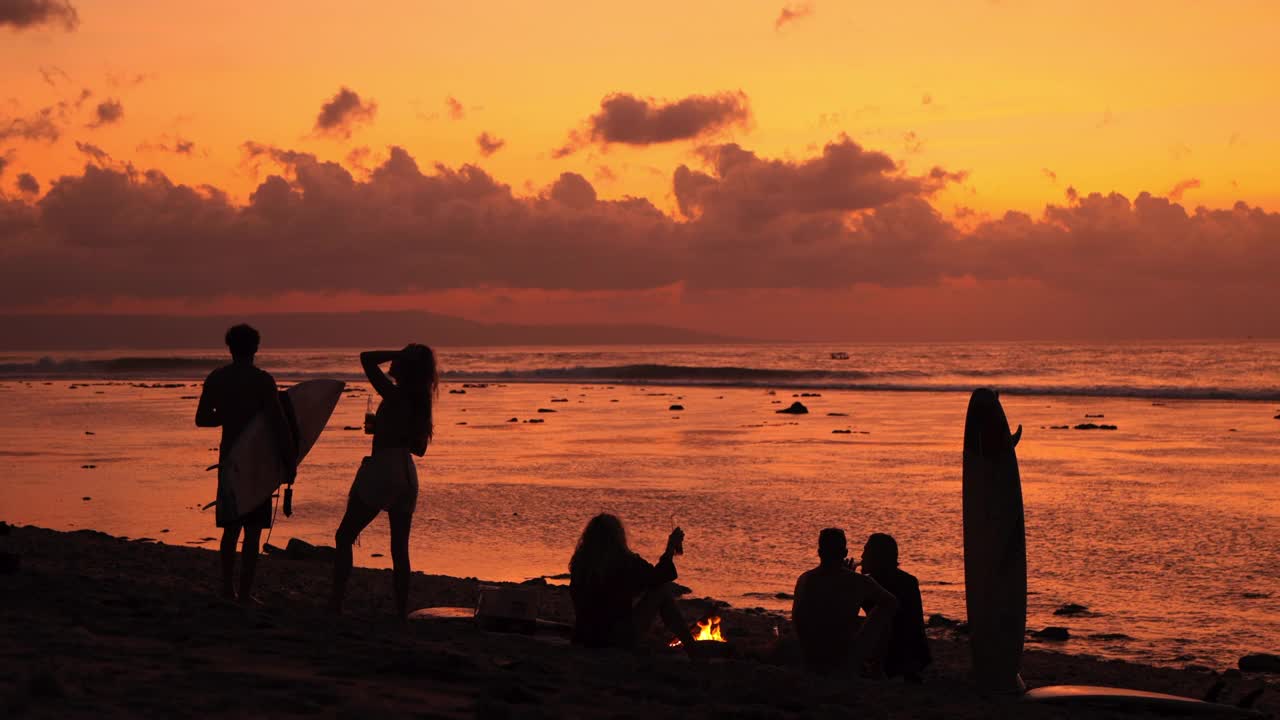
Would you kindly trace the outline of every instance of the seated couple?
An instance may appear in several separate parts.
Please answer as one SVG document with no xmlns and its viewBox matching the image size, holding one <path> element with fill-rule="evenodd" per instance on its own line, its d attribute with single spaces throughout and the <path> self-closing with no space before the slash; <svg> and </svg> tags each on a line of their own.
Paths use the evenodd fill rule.
<svg viewBox="0 0 1280 720">
<path fill-rule="evenodd" d="M 898 567 L 898 546 L 891 536 L 881 533 L 872 534 L 864 547 L 861 560 L 862 575 L 854 571 L 855 564 L 849 559 L 845 535 L 841 529 L 827 528 L 819 534 L 819 566 L 800 575 L 795 588 L 792 615 L 793 623 L 808 669 L 821 674 L 869 672 L 873 676 L 901 676 L 908 682 L 920 682 L 919 673 L 932 661 L 924 633 L 922 604 L 917 579 Z M 868 611 L 865 619 L 858 616 L 859 609 Z"/>
</svg>

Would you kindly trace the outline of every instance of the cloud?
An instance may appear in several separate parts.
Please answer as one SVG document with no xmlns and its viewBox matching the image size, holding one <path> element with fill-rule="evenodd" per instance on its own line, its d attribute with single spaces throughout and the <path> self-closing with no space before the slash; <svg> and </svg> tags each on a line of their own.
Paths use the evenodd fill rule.
<svg viewBox="0 0 1280 720">
<path fill-rule="evenodd" d="M 643 146 L 700 138 L 731 127 L 747 128 L 751 119 L 750 104 L 744 92 L 738 91 L 704 95 L 694 95 L 672 102 L 663 102 L 623 93 L 608 94 L 601 102 L 601 111 L 587 119 L 583 130 L 572 132 L 566 144 L 552 153 L 553 157 L 564 157 L 593 142 L 600 145 L 620 144 Z"/>
<path fill-rule="evenodd" d="M 355 91 L 343 86 L 329 101 L 323 104 L 316 120 L 314 129 L 317 135 L 348 139 L 358 125 L 371 123 L 376 116 L 377 106 L 373 100 L 363 101 Z"/>
<path fill-rule="evenodd" d="M 16 186 L 21 193 L 33 195 L 38 194 L 40 190 L 40 184 L 33 175 L 24 172 L 17 177 Z"/>
<path fill-rule="evenodd" d="M 1057 174 L 1052 170 L 1048 168 L 1041 168 L 1041 173 L 1052 183 L 1056 184 L 1058 179 Z"/>
<path fill-rule="evenodd" d="M 14 140 L 39 141 L 50 143 L 56 142 L 61 136 L 60 119 L 54 106 L 49 106 L 26 117 L 10 118 L 7 123 L 0 121 L 0 141 Z"/>
<path fill-rule="evenodd" d="M 483 132 L 476 138 L 476 142 L 482 156 L 489 157 L 505 146 L 506 141 L 496 137 L 487 132 Z"/>
<path fill-rule="evenodd" d="M 190 157 L 196 154 L 197 145 L 194 141 L 175 136 L 171 138 L 165 135 L 155 142 L 145 142 L 138 145 L 135 149 L 140 152 L 163 152 Z"/>
<path fill-rule="evenodd" d="M 925 92 L 922 97 L 921 102 L 922 105 L 931 105 L 933 102 L 933 96 L 929 93 Z"/>
<path fill-rule="evenodd" d="M 0 5 L 0 27 L 9 26 L 17 30 L 27 29 L 43 25 L 51 25 L 60 26 L 67 31 L 74 31 L 79 23 L 78 13 L 69 0 L 1 0 Z"/>
<path fill-rule="evenodd" d="M 461 102 L 452 96 L 447 96 L 444 101 L 446 112 L 452 120 L 462 120 L 465 116 L 465 109 Z"/>
<path fill-rule="evenodd" d="M 669 177 L 679 214 L 664 212 L 643 198 L 603 198 L 588 178 L 567 171 L 545 187 L 518 193 L 477 166 L 424 165 L 397 146 L 361 177 L 311 154 L 258 143 L 244 144 L 245 161 L 263 173 L 247 202 L 239 204 L 218 188 L 185 186 L 154 170 L 90 163 L 82 172 L 53 180 L 42 197 L 0 199 L 0 309 L 77 302 L 274 298 L 285 293 L 361 293 L 372 296 L 483 290 L 513 296 L 647 293 L 677 287 L 690 304 L 714 297 L 737 318 L 773 303 L 797 313 L 805 308 L 832 321 L 881 314 L 904 320 L 884 327 L 944 327 L 948 333 L 980 333 L 992 323 L 1021 322 L 1028 333 L 1059 326 L 1083 333 L 1098 327 L 1204 335 L 1229 315 L 1234 327 L 1271 322 L 1280 291 L 1272 276 L 1280 263 L 1280 214 L 1240 203 L 1226 209 L 1187 208 L 1168 198 L 1068 191 L 1066 201 L 1034 214 L 1017 212 L 952 220 L 935 208 L 935 194 L 965 176 L 945 168 L 910 173 L 890 156 L 840 136 L 809 156 L 770 158 L 733 143 L 705 146 Z M 879 303 L 854 311 L 855 303 Z"/>
<path fill-rule="evenodd" d="M 99 128 L 104 126 L 118 123 L 124 117 L 124 109 L 122 103 L 116 99 L 107 99 L 97 105 L 94 112 L 95 116 L 93 121 L 87 126 L 91 128 Z"/>
<path fill-rule="evenodd" d="M 51 66 L 40 66 L 38 70 L 46 84 L 52 87 L 56 87 L 62 83 L 70 83 L 71 79 L 69 75 L 59 67 L 50 65 Z"/>
<path fill-rule="evenodd" d="M 924 142 L 915 131 L 909 131 L 903 135 L 903 148 L 905 153 L 910 154 L 917 154 L 923 151 Z"/>
<path fill-rule="evenodd" d="M 1193 178 L 1180 181 L 1172 187 L 1166 195 L 1173 201 L 1181 201 L 1184 193 L 1189 190 L 1200 188 L 1201 184 L 1200 180 Z"/>
<path fill-rule="evenodd" d="M 92 144 L 75 141 L 76 148 L 82 153 L 88 156 L 96 163 L 100 165 L 110 164 L 111 158 L 109 154 L 98 146 Z"/>
<path fill-rule="evenodd" d="M 803 2 L 792 5 L 788 5 L 783 7 L 775 21 L 775 31 L 781 31 L 783 27 L 789 24 L 812 15 L 815 9 L 813 3 L 809 2 Z"/>
<path fill-rule="evenodd" d="M 0 176 L 3 176 L 5 170 L 10 161 L 6 155 L 0 155 Z"/>
</svg>

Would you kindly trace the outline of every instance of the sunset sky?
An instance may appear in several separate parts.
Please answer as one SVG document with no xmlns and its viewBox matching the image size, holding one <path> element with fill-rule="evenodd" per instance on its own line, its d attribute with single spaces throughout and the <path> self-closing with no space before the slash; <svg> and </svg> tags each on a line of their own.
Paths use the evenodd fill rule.
<svg viewBox="0 0 1280 720">
<path fill-rule="evenodd" d="M 1273 2 L 1050 2 L 983 0 L 896 3 L 656 0 L 641 4 L 570 2 L 109 2 L 94 0 L 0 0 L 0 311 L 226 312 L 418 308 L 490 322 L 655 322 L 750 337 L 790 339 L 1130 338 L 1280 335 L 1280 64 L 1280 4 Z"/>
</svg>

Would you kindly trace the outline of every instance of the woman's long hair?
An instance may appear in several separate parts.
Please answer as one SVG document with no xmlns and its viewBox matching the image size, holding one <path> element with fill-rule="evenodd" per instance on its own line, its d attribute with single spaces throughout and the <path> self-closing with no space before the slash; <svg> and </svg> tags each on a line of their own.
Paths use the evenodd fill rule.
<svg viewBox="0 0 1280 720">
<path fill-rule="evenodd" d="M 590 520 L 584 529 L 569 564 L 571 582 L 591 584 L 612 576 L 632 554 L 628 546 L 625 529 L 619 518 L 612 514 L 601 513 Z"/>
<path fill-rule="evenodd" d="M 420 344 L 410 344 L 403 349 L 398 359 L 397 384 L 408 396 L 411 405 L 412 417 L 410 432 L 410 451 L 419 456 L 423 456 L 434 435 L 433 404 L 438 388 L 438 375 L 435 353 L 430 347 Z"/>
</svg>

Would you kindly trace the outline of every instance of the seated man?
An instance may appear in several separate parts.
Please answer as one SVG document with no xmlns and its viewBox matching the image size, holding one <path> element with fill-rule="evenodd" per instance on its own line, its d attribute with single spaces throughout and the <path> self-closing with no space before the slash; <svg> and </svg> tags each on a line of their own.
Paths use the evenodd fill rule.
<svg viewBox="0 0 1280 720">
<path fill-rule="evenodd" d="M 819 566 L 802 574 L 796 583 L 792 614 L 793 623 L 808 669 L 824 674 L 841 671 L 860 672 L 865 663 L 881 645 L 881 640 L 897 608 L 897 600 L 868 576 L 858 574 L 846 563 L 847 547 L 844 531 L 836 528 L 826 528 L 819 535 Z M 865 621 L 861 623 L 858 614 L 863 605 L 872 608 Z"/>
<path fill-rule="evenodd" d="M 900 675 L 909 683 L 920 683 L 919 673 L 932 661 L 924 629 L 921 595 L 917 579 L 898 567 L 898 547 L 894 537 L 883 533 L 873 533 L 865 544 L 861 560 L 862 572 L 875 580 L 878 584 L 897 598 L 900 609 L 895 615 L 881 659 L 884 672 L 889 677 Z M 874 600 L 862 606 L 869 611 L 874 608 Z"/>
<path fill-rule="evenodd" d="M 693 655 L 695 648 L 689 625 L 680 614 L 668 586 L 678 575 L 672 557 L 682 552 L 683 532 L 678 528 L 672 531 L 665 551 L 655 566 L 630 550 L 622 522 L 612 514 L 599 514 L 589 522 L 583 532 L 570 562 L 570 593 L 575 612 L 573 643 L 593 648 L 633 648 L 659 615 L 667 627 L 681 642 L 686 652 Z"/>
</svg>

